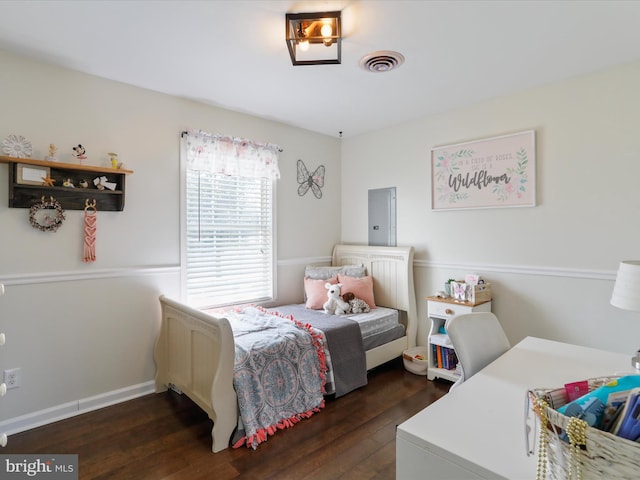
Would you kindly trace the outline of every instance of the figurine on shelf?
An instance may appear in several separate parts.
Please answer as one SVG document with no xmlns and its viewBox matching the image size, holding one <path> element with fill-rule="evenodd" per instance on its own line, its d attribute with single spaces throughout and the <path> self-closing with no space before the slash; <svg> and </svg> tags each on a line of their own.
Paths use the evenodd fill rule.
<svg viewBox="0 0 640 480">
<path fill-rule="evenodd" d="M 109 182 L 106 176 L 101 176 L 103 177 L 96 177 L 93 181 L 94 185 L 100 190 L 104 190 L 106 188 L 113 191 L 117 188 L 117 184 L 112 182 Z"/>
<path fill-rule="evenodd" d="M 88 184 L 87 180 L 83 179 L 81 179 L 79 183 L 79 186 L 82 188 L 88 188 Z"/>
<path fill-rule="evenodd" d="M 49 147 L 49 155 L 45 157 L 45 160 L 51 162 L 56 162 L 58 161 L 55 155 L 57 151 L 57 146 L 56 148 L 55 144 L 50 144 Z"/>
<path fill-rule="evenodd" d="M 45 176 L 47 177 L 42 177 L 43 183 L 44 186 L 48 186 L 53 187 L 56 180 L 50 177 L 50 175 Z"/>
<path fill-rule="evenodd" d="M 118 167 L 118 155 L 117 153 L 109 152 L 108 154 L 110 158 L 111 165 L 113 169 L 117 169 Z"/>
<path fill-rule="evenodd" d="M 76 145 L 78 146 L 73 147 L 73 156 L 79 160 L 85 159 L 87 158 L 86 153 L 86 149 L 80 144 Z"/>
<path fill-rule="evenodd" d="M 63 186 L 66 187 L 71 188 L 75 188 L 75 186 L 70 178 L 63 180 Z"/>
</svg>

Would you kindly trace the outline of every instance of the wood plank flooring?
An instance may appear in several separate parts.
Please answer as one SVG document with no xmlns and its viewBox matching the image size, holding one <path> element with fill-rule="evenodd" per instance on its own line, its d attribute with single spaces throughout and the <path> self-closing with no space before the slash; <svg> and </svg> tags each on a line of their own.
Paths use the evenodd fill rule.
<svg viewBox="0 0 640 480">
<path fill-rule="evenodd" d="M 402 361 L 398 359 L 369 372 L 369 385 L 338 399 L 329 399 L 321 412 L 289 429 L 279 431 L 255 451 L 246 448 L 230 449 L 215 454 L 211 452 L 211 420 L 187 397 L 170 392 L 150 395 L 35 429 L 10 436 L 8 445 L 0 453 L 45 454 L 79 454 L 79 479 L 183 480 L 212 479 L 220 480 L 249 478 L 256 479 L 395 479 L 395 427 L 445 394 L 451 385 L 447 382 L 432 382 L 403 370 Z"/>
</svg>

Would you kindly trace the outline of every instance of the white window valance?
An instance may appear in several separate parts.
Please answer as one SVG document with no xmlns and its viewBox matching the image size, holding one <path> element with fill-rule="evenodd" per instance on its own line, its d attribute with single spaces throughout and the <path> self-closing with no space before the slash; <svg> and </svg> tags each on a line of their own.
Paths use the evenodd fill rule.
<svg viewBox="0 0 640 480">
<path fill-rule="evenodd" d="M 197 130 L 189 130 L 183 133 L 183 138 L 186 142 L 186 164 L 188 169 L 252 178 L 268 178 L 274 180 L 279 178 L 278 157 L 281 150 L 278 145 L 265 143 L 261 143 L 241 138 L 212 134 Z"/>
</svg>

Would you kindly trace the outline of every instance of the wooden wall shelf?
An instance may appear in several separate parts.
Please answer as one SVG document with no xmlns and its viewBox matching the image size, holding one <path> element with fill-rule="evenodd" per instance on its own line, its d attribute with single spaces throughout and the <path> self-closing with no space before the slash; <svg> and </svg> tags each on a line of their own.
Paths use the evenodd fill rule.
<svg viewBox="0 0 640 480">
<path fill-rule="evenodd" d="M 33 204 L 51 196 L 58 200 L 65 210 L 83 210 L 85 206 L 85 200 L 96 201 L 96 207 L 98 211 L 123 211 L 125 202 L 125 183 L 126 175 L 134 173 L 131 170 L 47 161 L 28 158 L 19 158 L 4 156 L 0 156 L 0 163 L 7 163 L 9 167 L 9 194 L 8 207 L 13 208 L 30 208 Z M 54 186 L 38 185 L 33 185 L 18 183 L 18 168 L 23 165 L 45 167 L 49 168 L 51 178 L 55 181 Z M 115 190 L 104 189 L 100 190 L 93 185 L 93 178 L 105 175 L 109 182 L 118 184 Z M 76 188 L 63 187 L 63 182 L 69 178 Z M 89 188 L 82 188 L 78 185 L 83 178 L 89 183 Z"/>
</svg>

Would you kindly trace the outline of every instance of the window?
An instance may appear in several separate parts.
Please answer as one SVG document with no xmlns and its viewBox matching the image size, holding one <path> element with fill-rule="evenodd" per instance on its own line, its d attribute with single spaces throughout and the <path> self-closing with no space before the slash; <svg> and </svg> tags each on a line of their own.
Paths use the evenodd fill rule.
<svg viewBox="0 0 640 480">
<path fill-rule="evenodd" d="M 274 178 L 278 176 L 276 163 L 275 175 L 272 168 L 256 168 L 255 162 L 265 162 L 264 152 L 259 156 L 252 155 L 255 149 L 269 148 L 267 157 L 273 162 L 271 151 L 279 152 L 277 148 L 251 143 L 245 140 L 188 132 L 183 137 L 183 154 L 186 160 L 184 207 L 184 220 L 183 285 L 188 303 L 198 308 L 243 303 L 253 303 L 273 299 L 275 295 L 274 198 Z M 219 142 L 226 142 L 221 150 Z"/>
</svg>

